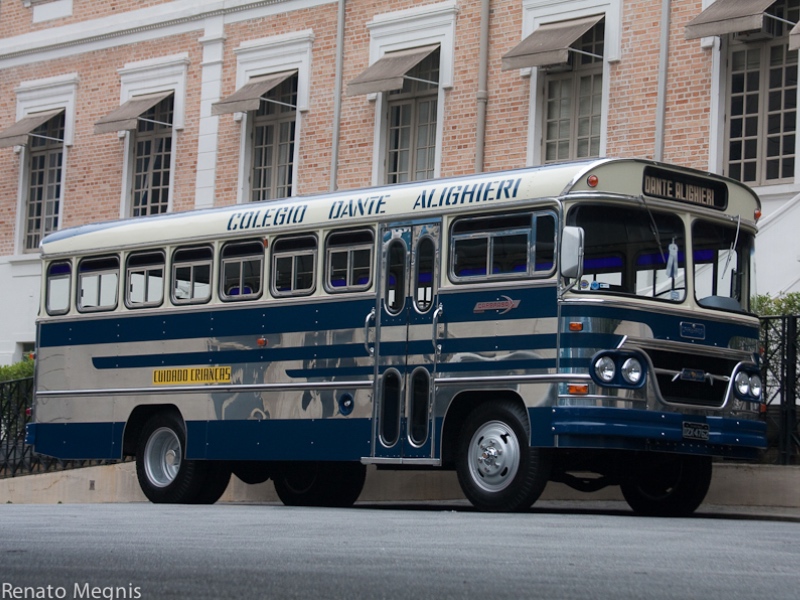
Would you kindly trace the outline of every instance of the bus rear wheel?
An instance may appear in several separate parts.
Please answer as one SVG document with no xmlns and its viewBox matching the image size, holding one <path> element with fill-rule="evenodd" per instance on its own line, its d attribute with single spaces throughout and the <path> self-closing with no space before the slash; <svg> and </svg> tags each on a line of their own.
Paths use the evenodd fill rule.
<svg viewBox="0 0 800 600">
<path fill-rule="evenodd" d="M 655 455 L 640 457 L 636 463 L 632 475 L 620 484 L 621 491 L 628 504 L 636 513 L 644 516 L 677 517 L 687 516 L 693 513 L 703 501 L 708 491 L 712 475 L 712 466 L 711 457 L 703 456 L 672 456 Z"/>
<path fill-rule="evenodd" d="M 153 503 L 190 503 L 197 502 L 208 474 L 207 464 L 184 459 L 185 437 L 183 422 L 175 413 L 157 413 L 145 423 L 139 438 L 136 451 L 136 468 L 138 481 L 145 496 Z"/>
<path fill-rule="evenodd" d="M 366 477 L 366 466 L 356 462 L 332 462 L 311 461 L 283 463 L 272 476 L 277 494 L 285 506 L 305 506 L 348 507 L 353 505 L 362 491 Z"/>
<path fill-rule="evenodd" d="M 462 490 L 469 501 L 477 508 L 484 511 L 511 512 L 527 510 L 541 494 L 549 478 L 550 466 L 549 456 L 545 451 L 530 447 L 525 426 L 526 416 L 523 407 L 511 401 L 500 401 L 479 405 L 467 418 L 459 441 L 456 463 L 457 474 Z"/>
</svg>

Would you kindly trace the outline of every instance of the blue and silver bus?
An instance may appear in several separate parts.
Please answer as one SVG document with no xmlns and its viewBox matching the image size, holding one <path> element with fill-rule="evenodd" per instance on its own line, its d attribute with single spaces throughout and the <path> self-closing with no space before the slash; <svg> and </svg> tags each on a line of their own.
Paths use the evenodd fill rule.
<svg viewBox="0 0 800 600">
<path fill-rule="evenodd" d="M 358 499 L 367 469 L 454 469 L 466 498 L 482 511 L 528 510 L 550 480 L 588 491 L 616 485 L 635 512 L 651 515 L 688 515 L 702 503 L 712 478 L 712 459 L 753 460 L 767 444 L 758 356 L 759 320 L 749 311 L 759 199 L 748 187 L 724 177 L 645 160 L 599 159 L 87 225 L 52 233 L 41 244 L 43 271 L 33 418 L 27 437 L 37 452 L 63 459 L 117 459 L 134 455 L 141 489 L 152 502 L 215 503 L 234 474 L 248 484 L 273 480 L 278 497 L 287 505 L 349 506 Z"/>
</svg>

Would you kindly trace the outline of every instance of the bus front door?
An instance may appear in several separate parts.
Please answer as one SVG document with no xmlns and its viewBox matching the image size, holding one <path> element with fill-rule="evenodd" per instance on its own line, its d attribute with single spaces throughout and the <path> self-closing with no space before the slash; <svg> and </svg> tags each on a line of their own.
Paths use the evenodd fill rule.
<svg viewBox="0 0 800 600">
<path fill-rule="evenodd" d="M 432 423 L 435 373 L 437 356 L 436 339 L 437 322 L 440 314 L 437 284 L 440 266 L 439 246 L 441 222 L 389 225 L 382 229 L 380 290 L 378 297 L 375 350 L 376 354 L 376 382 L 373 427 L 373 457 L 391 462 L 433 462 L 435 445 Z"/>
</svg>

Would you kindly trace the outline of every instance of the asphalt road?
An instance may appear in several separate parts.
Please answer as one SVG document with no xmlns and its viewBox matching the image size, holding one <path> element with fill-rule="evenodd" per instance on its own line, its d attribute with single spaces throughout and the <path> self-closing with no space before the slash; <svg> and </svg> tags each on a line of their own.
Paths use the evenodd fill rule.
<svg viewBox="0 0 800 600">
<path fill-rule="evenodd" d="M 523 599 L 725 599 L 800 599 L 800 521 L 701 515 L 690 519 L 641 518 L 622 511 L 540 509 L 518 515 L 482 514 L 460 506 L 358 506 L 353 509 L 316 509 L 261 505 L 161 506 L 146 504 L 100 505 L 0 505 L 0 598 L 176 598 L 209 599 L 236 598 L 293 599 Z"/>
</svg>

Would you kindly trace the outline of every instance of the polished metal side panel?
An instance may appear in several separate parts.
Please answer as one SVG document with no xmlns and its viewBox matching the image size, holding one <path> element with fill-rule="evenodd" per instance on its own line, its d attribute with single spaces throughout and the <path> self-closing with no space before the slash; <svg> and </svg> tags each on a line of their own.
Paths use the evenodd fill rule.
<svg viewBox="0 0 800 600">
<path fill-rule="evenodd" d="M 329 315 L 324 319 L 309 321 L 307 311 L 292 322 L 271 327 L 270 310 L 259 311 L 255 320 L 252 306 L 242 306 L 239 314 L 228 308 L 207 315 L 194 320 L 195 327 L 182 333 L 169 331 L 171 315 L 163 315 L 164 328 L 152 327 L 137 340 L 121 344 L 113 341 L 114 329 L 121 320 L 116 316 L 75 323 L 75 329 L 92 326 L 107 329 L 109 334 L 96 336 L 113 339 L 109 342 L 41 346 L 38 353 L 36 420 L 41 423 L 126 421 L 133 409 L 139 404 L 175 404 L 187 420 L 298 419 L 341 418 L 338 400 L 346 393 L 354 398 L 354 408 L 346 418 L 368 418 L 371 413 L 371 393 L 374 359 L 367 354 L 362 316 L 345 318 L 359 327 L 324 329 L 347 315 L 348 303 L 354 312 L 370 306 L 375 301 L 342 299 L 334 308 L 317 302 L 317 312 Z M 208 367 L 225 368 L 225 380 L 210 382 L 177 381 L 166 384 L 154 384 L 155 375 L 164 370 L 202 370 Z M 251 319 L 252 333 L 224 335 L 226 330 L 242 330 L 236 323 L 238 314 Z M 197 324 L 214 323 L 203 330 Z"/>
</svg>

